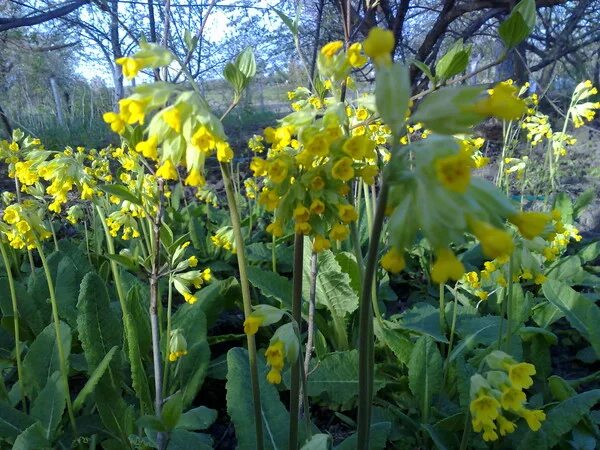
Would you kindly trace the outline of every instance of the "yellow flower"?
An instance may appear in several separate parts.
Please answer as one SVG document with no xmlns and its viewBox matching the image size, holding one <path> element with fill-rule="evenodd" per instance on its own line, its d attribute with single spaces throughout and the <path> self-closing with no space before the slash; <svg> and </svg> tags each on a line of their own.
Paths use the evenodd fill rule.
<svg viewBox="0 0 600 450">
<path fill-rule="evenodd" d="M 363 179 L 363 180 L 367 185 L 371 185 L 373 184 L 375 180 L 375 176 L 379 173 L 379 170 L 377 166 L 373 165 L 368 165 L 366 166 L 365 166 L 359 170 L 359 174 Z"/>
<path fill-rule="evenodd" d="M 264 321 L 264 317 L 255 315 L 249 315 L 245 320 L 243 325 L 244 327 L 244 333 L 248 335 L 253 335 L 257 333 L 258 329 Z"/>
<path fill-rule="evenodd" d="M 465 281 L 470 285 L 475 288 L 479 287 L 480 286 L 478 273 L 473 271 L 472 271 L 465 274 Z"/>
<path fill-rule="evenodd" d="M 267 172 L 268 166 L 268 162 L 263 159 L 256 157 L 254 157 L 251 162 L 250 164 L 250 168 L 253 172 L 255 177 L 262 176 L 264 176 Z"/>
<path fill-rule="evenodd" d="M 302 234 L 306 235 L 309 234 L 312 229 L 311 225 L 307 222 L 299 222 L 295 224 L 295 233 L 298 234 Z"/>
<path fill-rule="evenodd" d="M 435 166 L 436 175 L 441 184 L 449 190 L 460 193 L 464 193 L 467 189 L 470 183 L 471 173 L 471 167 L 470 158 L 461 152 L 455 155 L 451 155 L 436 159 L 434 164 Z"/>
<path fill-rule="evenodd" d="M 103 114 L 103 120 L 110 125 L 112 131 L 116 133 L 121 134 L 124 132 L 126 124 L 117 113 L 112 112 L 108 112 Z"/>
<path fill-rule="evenodd" d="M 316 191 L 323 189 L 325 185 L 325 183 L 322 177 L 320 176 L 315 176 L 311 181 L 311 188 L 314 190 L 318 190 Z"/>
<path fill-rule="evenodd" d="M 197 297 L 188 292 L 184 292 L 183 294 L 184 298 L 185 301 L 190 304 L 194 304 L 197 300 Z"/>
<path fill-rule="evenodd" d="M 121 118 L 128 124 L 133 124 L 138 123 L 143 125 L 145 116 L 145 103 L 138 100 L 129 98 L 126 98 L 119 101 L 120 113 Z"/>
<path fill-rule="evenodd" d="M 446 248 L 442 248 L 436 252 L 436 260 L 431 269 L 431 275 L 432 281 L 439 284 L 446 283 L 448 279 L 452 279 L 458 281 L 463 275 L 465 271 L 464 266 L 451 250 Z"/>
<path fill-rule="evenodd" d="M 491 424 L 499 415 L 501 405 L 496 398 L 486 394 L 480 393 L 477 397 L 470 402 L 470 411 L 474 420 L 478 421 L 482 425 Z"/>
<path fill-rule="evenodd" d="M 364 158 L 370 143 L 370 140 L 364 134 L 359 136 L 353 136 L 344 142 L 342 149 L 345 153 L 351 157 L 356 160 L 360 160 Z"/>
<path fill-rule="evenodd" d="M 348 63 L 355 68 L 359 68 L 365 65 L 368 59 L 362 54 L 362 45 L 359 43 L 354 43 L 348 48 L 347 55 Z"/>
<path fill-rule="evenodd" d="M 310 217 L 310 213 L 309 209 L 302 205 L 298 205 L 293 211 L 293 215 L 295 220 L 298 222 L 306 222 L 308 221 Z"/>
<path fill-rule="evenodd" d="M 276 184 L 283 182 L 286 178 L 288 174 L 288 164 L 281 159 L 275 159 L 268 164 L 268 175 L 272 182 Z"/>
<path fill-rule="evenodd" d="M 352 166 L 353 162 L 351 158 L 347 157 L 343 157 L 334 164 L 332 170 L 332 174 L 333 178 L 338 180 L 347 181 L 354 177 L 354 170 Z"/>
<path fill-rule="evenodd" d="M 484 116 L 491 116 L 500 118 L 506 120 L 517 120 L 527 112 L 527 106 L 523 99 L 517 98 L 517 87 L 506 83 L 499 83 L 492 89 L 490 94 L 484 99 L 474 104 L 470 109 L 475 112 Z"/>
<path fill-rule="evenodd" d="M 206 182 L 204 177 L 197 168 L 192 168 L 189 173 L 185 180 L 185 184 L 189 186 L 198 187 L 205 186 Z"/>
<path fill-rule="evenodd" d="M 510 234 L 503 230 L 496 228 L 489 224 L 482 221 L 475 221 L 470 224 L 474 235 L 480 240 L 482 250 L 484 255 L 490 258 L 497 258 L 503 256 L 512 254 L 514 248 L 514 244 Z"/>
<path fill-rule="evenodd" d="M 280 370 L 272 369 L 268 372 L 267 377 L 267 381 L 272 384 L 280 384 L 282 380 L 281 374 Z"/>
<path fill-rule="evenodd" d="M 259 197 L 259 203 L 264 206 L 267 211 L 274 211 L 277 207 L 279 203 L 280 199 L 276 192 L 269 190 L 263 190 Z"/>
<path fill-rule="evenodd" d="M 140 153 L 146 158 L 153 160 L 157 160 L 158 156 L 157 152 L 157 148 L 158 140 L 156 136 L 149 136 L 148 140 L 139 142 L 136 146 L 135 150 Z"/>
<path fill-rule="evenodd" d="M 497 419 L 498 426 L 498 430 L 501 436 L 504 436 L 508 434 L 513 433 L 516 429 L 516 427 L 515 423 L 505 418 L 504 416 L 500 415 Z"/>
<path fill-rule="evenodd" d="M 273 369 L 279 370 L 280 372 L 284 365 L 285 355 L 284 343 L 280 340 L 278 340 L 273 343 L 271 343 L 265 352 L 265 356 L 267 364 Z"/>
<path fill-rule="evenodd" d="M 508 387 L 503 390 L 500 401 L 503 408 L 507 410 L 513 410 L 515 411 L 520 410 L 523 404 L 526 400 L 526 396 L 524 392 L 520 389 L 513 387 Z"/>
<path fill-rule="evenodd" d="M 372 27 L 363 45 L 365 53 L 377 64 L 382 65 L 391 64 L 391 53 L 394 49 L 395 41 L 394 35 L 390 30 L 386 30 L 378 27 Z"/>
<path fill-rule="evenodd" d="M 332 226 L 329 236 L 331 238 L 329 239 L 341 241 L 346 239 L 348 237 L 349 233 L 349 229 L 346 225 L 340 224 L 336 224 Z"/>
<path fill-rule="evenodd" d="M 505 367 L 508 371 L 509 378 L 513 386 L 518 389 L 527 389 L 533 385 L 533 380 L 531 376 L 536 374 L 536 370 L 534 364 L 526 363 L 522 362 L 522 363 L 511 364 L 507 363 Z"/>
<path fill-rule="evenodd" d="M 318 215 L 322 214 L 325 210 L 325 205 L 322 201 L 318 199 L 314 199 L 311 204 L 310 207 L 310 212 L 313 214 Z"/>
<path fill-rule="evenodd" d="M 233 159 L 234 154 L 229 144 L 221 141 L 216 143 L 217 153 L 217 158 L 219 162 L 228 163 Z"/>
<path fill-rule="evenodd" d="M 279 237 L 283 236 L 283 230 L 282 226 L 280 222 L 277 220 L 270 224 L 266 227 L 266 231 L 275 237 Z"/>
<path fill-rule="evenodd" d="M 551 219 L 551 215 L 546 213 L 538 212 L 522 212 L 509 217 L 509 219 L 513 224 L 517 226 L 521 234 L 527 239 L 532 239 L 541 234 Z"/>
<path fill-rule="evenodd" d="M 544 283 L 547 279 L 547 277 L 543 274 L 539 273 L 538 275 L 537 273 L 534 279 L 534 283 L 540 285 Z"/>
<path fill-rule="evenodd" d="M 160 177 L 166 180 L 178 180 L 178 173 L 176 167 L 170 159 L 166 159 L 156 172 L 156 177 Z"/>
<path fill-rule="evenodd" d="M 483 301 L 487 300 L 489 293 L 483 290 L 479 289 L 478 289 L 475 293 L 480 300 Z"/>
<path fill-rule="evenodd" d="M 345 223 L 355 222 L 358 218 L 358 215 L 355 209 L 352 205 L 338 205 L 338 215 L 341 221 Z"/>
<path fill-rule="evenodd" d="M 143 60 L 133 58 L 129 57 L 122 57 L 115 60 L 117 64 L 122 66 L 122 70 L 124 75 L 127 79 L 131 79 L 135 77 L 139 71 L 143 68 Z"/>
<path fill-rule="evenodd" d="M 215 139 L 211 132 L 203 125 L 196 130 L 191 138 L 191 142 L 193 146 L 206 153 L 209 152 L 215 148 Z"/>
<path fill-rule="evenodd" d="M 321 48 L 321 54 L 329 58 L 333 57 L 334 55 L 340 51 L 343 46 L 343 42 L 338 40 L 339 41 L 333 41 L 326 44 Z"/>
<path fill-rule="evenodd" d="M 316 253 L 322 252 L 322 251 L 330 249 L 330 241 L 324 237 L 320 235 L 317 235 L 314 240 L 313 243 L 313 251 Z"/>
<path fill-rule="evenodd" d="M 328 137 L 322 134 L 316 134 L 305 144 L 305 148 L 306 152 L 312 156 L 321 157 L 327 156 L 329 152 L 329 147 L 330 143 Z"/>
<path fill-rule="evenodd" d="M 179 109 L 175 106 L 165 109 L 162 113 L 162 118 L 167 125 L 171 128 L 177 133 L 181 133 L 181 114 Z"/>
<path fill-rule="evenodd" d="M 84 200 L 88 200 L 92 199 L 95 191 L 88 184 L 84 182 L 82 185 L 81 199 Z"/>
<path fill-rule="evenodd" d="M 403 256 L 399 251 L 392 247 L 382 258 L 380 263 L 383 268 L 389 272 L 394 273 L 398 273 L 402 271 L 405 267 L 405 260 Z"/>
<path fill-rule="evenodd" d="M 194 255 L 188 258 L 188 260 L 189 266 L 193 268 L 197 266 L 198 262 L 198 260 L 196 256 Z"/>
</svg>

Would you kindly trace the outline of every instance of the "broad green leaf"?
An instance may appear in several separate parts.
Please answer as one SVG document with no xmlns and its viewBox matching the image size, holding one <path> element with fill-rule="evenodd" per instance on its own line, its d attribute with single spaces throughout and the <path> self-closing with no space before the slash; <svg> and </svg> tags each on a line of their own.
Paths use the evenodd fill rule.
<svg viewBox="0 0 600 450">
<path fill-rule="evenodd" d="M 42 426 L 43 431 L 43 435 L 46 439 L 51 440 L 61 420 L 66 404 L 65 387 L 59 371 L 52 374 L 46 385 L 41 391 L 33 403 L 31 410 L 32 417 L 36 418 Z"/>
<path fill-rule="evenodd" d="M 346 252 L 340 252 L 335 254 L 335 258 L 341 269 L 345 273 L 349 275 L 350 281 L 350 285 L 357 294 L 357 296 L 360 292 L 361 281 L 360 276 L 360 271 L 357 263 L 356 258 L 352 253 Z"/>
<path fill-rule="evenodd" d="M 518 12 L 513 12 L 499 27 L 498 32 L 500 37 L 508 49 L 511 49 L 515 47 L 524 40 L 525 40 L 530 33 L 530 30 L 522 15 Z"/>
<path fill-rule="evenodd" d="M 228 81 L 235 91 L 236 95 L 239 95 L 243 89 L 245 79 L 244 75 L 236 65 L 230 62 L 231 63 L 227 63 L 223 71 L 224 78 Z"/>
<path fill-rule="evenodd" d="M 381 117 L 384 121 L 391 129 L 393 135 L 400 136 L 403 128 L 406 122 L 406 118 L 411 90 L 408 68 L 403 63 L 396 63 L 388 67 L 380 67 L 376 74 L 375 94 L 377 109 Z"/>
<path fill-rule="evenodd" d="M 427 77 L 429 80 L 433 82 L 435 77 L 434 76 L 429 66 L 426 64 L 420 61 L 416 60 L 412 60 L 411 63 L 421 70 Z"/>
<path fill-rule="evenodd" d="M 600 241 L 596 241 L 587 245 L 578 252 L 577 255 L 583 263 L 587 263 L 595 261 L 600 255 Z"/>
<path fill-rule="evenodd" d="M 50 324 L 36 337 L 23 361 L 24 374 L 26 383 L 33 388 L 35 392 L 39 392 L 46 384 L 53 373 L 60 370 L 60 365 L 58 348 L 55 335 L 55 329 L 54 324 Z M 69 355 L 71 347 L 71 330 L 67 324 L 61 322 L 60 325 L 63 353 L 67 359 Z"/>
<path fill-rule="evenodd" d="M 199 306 L 203 311 L 206 317 L 207 326 L 210 328 L 216 321 L 223 310 L 232 309 L 235 302 L 241 298 L 241 292 L 239 283 L 236 278 L 231 277 L 223 280 L 215 280 L 201 290 L 199 295 L 200 297 Z"/>
<path fill-rule="evenodd" d="M 471 51 L 471 46 L 465 46 L 462 39 L 460 39 L 453 44 L 450 48 L 438 61 L 435 67 L 435 71 L 436 77 L 440 80 L 446 80 L 462 72 L 466 69 L 469 59 Z"/>
<path fill-rule="evenodd" d="M 309 374 L 307 392 L 310 397 L 319 397 L 329 403 L 333 403 L 337 405 L 350 406 L 352 402 L 358 395 L 358 350 L 351 350 L 349 351 L 337 352 L 331 353 L 323 358 Z M 384 387 L 386 382 L 376 376 L 373 389 L 375 393 Z"/>
<path fill-rule="evenodd" d="M 407 365 L 413 348 L 413 343 L 409 338 L 407 332 L 398 327 L 398 325 L 392 322 L 384 321 L 384 326 L 379 325 L 377 320 L 374 325 L 374 330 L 378 340 L 382 342 L 391 350 L 401 363 Z"/>
<path fill-rule="evenodd" d="M 28 428 L 35 423 L 34 418 L 25 414 L 22 412 L 17 410 L 5 402 L 0 402 L 0 436 L 6 439 L 15 439 Z"/>
<path fill-rule="evenodd" d="M 561 191 L 555 198 L 553 204 L 553 209 L 557 209 L 561 215 L 561 221 L 565 223 L 573 223 L 573 204 L 567 193 Z"/>
<path fill-rule="evenodd" d="M 32 450 L 49 449 L 53 447 L 44 435 L 44 431 L 41 425 L 36 422 L 21 433 L 16 439 L 12 447 L 12 450 Z"/>
<path fill-rule="evenodd" d="M 326 434 L 319 433 L 312 436 L 312 438 L 303 445 L 300 450 L 328 450 L 330 447 L 330 436 Z"/>
<path fill-rule="evenodd" d="M 590 343 L 599 357 L 600 355 L 600 329 L 597 324 L 600 323 L 600 308 L 592 301 L 588 299 L 574 290 L 566 284 L 553 280 L 547 280 L 542 287 L 542 291 L 549 302 L 559 309 L 573 327 L 579 331 Z"/>
<path fill-rule="evenodd" d="M 98 186 L 100 190 L 110 195 L 116 196 L 122 200 L 127 201 L 133 204 L 141 206 L 142 202 L 141 202 L 140 198 L 131 193 L 132 192 L 123 185 L 115 184 L 109 184 L 107 185 L 102 185 Z"/>
<path fill-rule="evenodd" d="M 421 334 L 430 336 L 437 341 L 447 343 L 446 337 L 442 335 L 440 327 L 439 314 L 439 310 L 431 305 L 426 303 L 417 303 L 410 309 L 403 313 L 398 322 L 400 326 L 404 329 Z"/>
<path fill-rule="evenodd" d="M 497 341 L 499 332 L 498 330 L 501 320 L 499 316 L 490 316 L 473 317 L 469 316 L 458 318 L 456 330 L 458 335 L 464 339 L 469 339 L 473 343 L 488 345 L 490 345 Z"/>
<path fill-rule="evenodd" d="M 256 72 L 256 63 L 254 53 L 252 47 L 248 47 L 236 57 L 235 63 L 240 72 L 243 74 L 246 79 L 250 79 L 255 76 Z"/>
<path fill-rule="evenodd" d="M 97 366 L 90 375 L 84 386 L 78 394 L 73 403 L 73 409 L 76 414 L 83 405 L 88 396 L 93 393 L 96 386 L 108 367 L 118 347 L 114 346 L 105 356 L 101 362 Z"/>
<path fill-rule="evenodd" d="M 177 429 L 196 430 L 205 430 L 213 424 L 217 417 L 217 411 L 203 406 L 201 406 L 190 410 L 182 414 L 177 424 Z"/>
<path fill-rule="evenodd" d="M 161 420 L 167 430 L 169 431 L 175 428 L 181 416 L 183 407 L 182 402 L 182 397 L 181 392 L 177 392 L 172 396 L 164 403 L 163 408 L 161 412 Z"/>
<path fill-rule="evenodd" d="M 435 132 L 443 134 L 451 134 L 464 133 L 469 131 L 471 127 L 481 121 L 481 115 L 469 111 L 469 110 L 483 90 L 478 87 L 445 87 L 426 96 L 420 104 L 412 118 L 413 123 L 420 122 L 424 124 L 426 128 L 430 129 Z"/>
<path fill-rule="evenodd" d="M 371 424 L 370 431 L 369 450 L 382 450 L 386 447 L 387 439 L 391 430 L 391 422 L 380 422 Z M 355 432 L 334 448 L 336 450 L 355 450 L 357 447 L 357 436 Z"/>
<path fill-rule="evenodd" d="M 326 306 L 334 316 L 343 317 L 355 311 L 358 307 L 358 296 L 350 285 L 350 278 L 346 273 L 329 271 L 325 272 L 323 271 L 318 273 L 317 277 L 316 294 L 316 301 L 317 305 Z"/>
<path fill-rule="evenodd" d="M 209 450 L 213 449 L 213 441 L 210 435 L 202 433 L 194 433 L 186 430 L 176 429 L 170 435 L 169 441 L 167 446 L 167 450 L 187 450 L 191 449 L 198 450 Z"/>
<path fill-rule="evenodd" d="M 277 9 L 273 9 L 275 12 L 281 19 L 291 32 L 294 37 L 298 34 L 298 20 L 293 20 L 282 12 Z"/>
<path fill-rule="evenodd" d="M 415 343 L 408 366 L 409 386 L 417 401 L 425 420 L 428 416 L 428 412 L 432 404 L 432 400 L 434 395 L 438 394 L 442 386 L 442 358 L 434 340 L 428 336 L 421 336 Z"/>
<path fill-rule="evenodd" d="M 577 219 L 582 212 L 586 209 L 597 196 L 595 189 L 588 189 L 581 194 L 577 197 L 573 206 L 573 218 Z"/>
<path fill-rule="evenodd" d="M 580 421 L 589 413 L 590 409 L 600 401 L 600 389 L 594 389 L 569 398 L 563 401 L 546 413 L 546 420 L 542 423 L 542 427 L 538 432 L 544 439 L 545 448 L 554 448 L 558 444 L 561 437 L 573 429 L 578 422 Z M 538 448 L 532 446 L 532 442 L 535 438 L 536 432 L 529 431 L 519 445 L 519 449 L 526 450 L 533 448 Z"/>
<path fill-rule="evenodd" d="M 114 346 L 122 347 L 122 326 L 118 316 L 111 308 L 108 293 L 103 280 L 96 273 L 90 273 L 82 280 L 79 298 L 77 305 L 78 314 L 77 321 L 79 337 L 88 366 L 88 370 L 91 374 Z M 113 359 L 110 365 L 109 372 L 114 381 L 117 374 L 118 360 Z"/>
<path fill-rule="evenodd" d="M 227 411 L 234 425 L 238 442 L 238 450 L 256 450 L 255 428 L 251 381 L 247 350 L 235 348 L 229 351 L 227 355 L 228 372 L 227 377 Z M 288 436 L 289 414 L 285 407 L 280 401 L 277 389 L 266 381 L 267 368 L 261 358 L 258 362 L 258 374 L 260 386 L 265 450 L 288 449 Z"/>
<path fill-rule="evenodd" d="M 250 266 L 248 269 L 248 278 L 251 284 L 260 290 L 263 295 L 273 298 L 281 302 L 282 306 L 291 308 L 292 284 L 290 280 L 272 271 L 262 269 L 256 266 Z"/>
</svg>

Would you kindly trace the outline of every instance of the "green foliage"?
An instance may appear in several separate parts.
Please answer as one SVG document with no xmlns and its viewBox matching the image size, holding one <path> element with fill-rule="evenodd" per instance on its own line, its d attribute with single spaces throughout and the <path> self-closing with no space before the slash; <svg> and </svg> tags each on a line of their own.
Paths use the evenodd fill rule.
<svg viewBox="0 0 600 450">
<path fill-rule="evenodd" d="M 433 339 L 427 336 L 421 336 L 414 345 L 408 365 L 409 386 L 416 399 L 422 414 L 424 422 L 427 422 L 434 395 L 438 394 L 442 386 L 442 358 Z"/>
</svg>

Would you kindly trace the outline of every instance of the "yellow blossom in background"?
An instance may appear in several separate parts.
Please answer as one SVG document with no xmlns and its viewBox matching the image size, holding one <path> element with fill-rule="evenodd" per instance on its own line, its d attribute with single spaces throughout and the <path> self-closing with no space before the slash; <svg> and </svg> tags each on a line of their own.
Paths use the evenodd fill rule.
<svg viewBox="0 0 600 450">
<path fill-rule="evenodd" d="M 352 159 L 347 157 L 343 157 L 334 164 L 332 170 L 332 174 L 333 178 L 338 180 L 347 181 L 354 177 L 354 172 Z"/>
<path fill-rule="evenodd" d="M 352 43 L 348 49 L 347 54 L 348 63 L 349 63 L 351 67 L 355 68 L 359 68 L 363 66 L 367 63 L 367 59 L 362 53 L 362 45 L 359 43 Z"/>
<path fill-rule="evenodd" d="M 431 269 L 431 278 L 433 282 L 440 284 L 446 283 L 450 279 L 457 281 L 462 277 L 465 271 L 464 266 L 462 263 L 450 249 L 444 248 L 436 251 L 436 259 Z"/>
<path fill-rule="evenodd" d="M 484 116 L 491 116 L 500 118 L 506 120 L 516 120 L 523 116 L 527 111 L 526 103 L 521 99 L 517 97 L 517 88 L 511 84 L 503 82 L 496 85 L 490 90 L 489 95 L 472 106 L 470 110 Z"/>
<path fill-rule="evenodd" d="M 341 50 L 343 46 L 343 42 L 338 40 L 339 41 L 333 41 L 326 44 L 321 48 L 321 54 L 329 58 L 333 57 L 336 54 Z"/>
<path fill-rule="evenodd" d="M 108 112 L 103 114 L 103 120 L 110 125 L 112 131 L 118 134 L 122 134 L 124 132 L 126 124 L 124 120 L 116 113 L 112 112 Z"/>
<path fill-rule="evenodd" d="M 503 256 L 509 255 L 513 252 L 514 246 L 513 240 L 507 232 L 482 221 L 471 221 L 471 227 L 473 234 L 477 237 L 480 242 L 484 255 L 490 258 L 497 258 Z"/>
<path fill-rule="evenodd" d="M 314 239 L 313 244 L 313 250 L 316 254 L 325 250 L 329 250 L 331 246 L 330 241 L 321 235 L 317 235 Z"/>
<path fill-rule="evenodd" d="M 392 248 L 383 256 L 380 263 L 383 268 L 389 272 L 394 273 L 399 273 L 404 269 L 406 264 L 403 255 L 399 251 L 394 248 Z"/>
<path fill-rule="evenodd" d="M 390 30 L 386 30 L 378 27 L 372 27 L 370 30 L 366 39 L 363 44 L 364 51 L 377 65 L 387 65 L 391 63 L 391 52 L 393 51 L 395 43 L 395 39 L 393 34 Z"/>
</svg>

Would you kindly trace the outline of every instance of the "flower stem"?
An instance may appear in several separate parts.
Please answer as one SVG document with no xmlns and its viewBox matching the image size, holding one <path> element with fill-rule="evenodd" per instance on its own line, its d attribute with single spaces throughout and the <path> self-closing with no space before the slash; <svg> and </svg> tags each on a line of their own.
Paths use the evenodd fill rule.
<svg viewBox="0 0 600 450">
<path fill-rule="evenodd" d="M 225 188 L 229 210 L 231 223 L 236 246 L 236 250 L 242 295 L 244 314 L 246 318 L 252 313 L 252 306 L 250 292 L 249 282 L 246 268 L 247 266 L 245 254 L 244 241 L 241 226 L 240 218 L 230 173 L 230 164 L 221 163 L 220 166 Z M 256 446 L 256 450 L 262 450 L 264 447 L 260 390 L 258 375 L 256 345 L 254 335 L 247 335 L 247 340 L 251 380 L 255 426 Z"/>
<path fill-rule="evenodd" d="M 27 406 L 25 396 L 25 387 L 23 381 L 23 371 L 21 359 L 20 334 L 18 305 L 16 293 L 12 271 L 6 250 L 4 242 L 0 241 L 0 250 L 5 268 L 12 302 L 13 316 L 15 343 L 15 347 L 17 370 L 18 379 L 23 411 L 27 413 Z"/>
<path fill-rule="evenodd" d="M 165 344 L 164 356 L 163 379 L 162 387 L 163 395 L 166 395 L 167 389 L 168 368 L 169 360 L 169 343 L 171 331 L 171 314 L 172 310 L 173 288 L 173 276 L 171 275 L 169 276 L 168 287 L 167 314 L 167 318 L 166 333 L 164 338 Z"/>
<path fill-rule="evenodd" d="M 58 313 L 58 307 L 55 292 L 54 283 L 52 277 L 42 245 L 36 237 L 35 244 L 41 260 L 49 291 L 51 305 L 56 337 L 59 360 L 62 378 L 65 390 L 66 401 L 68 414 L 71 426 L 75 435 L 78 434 L 71 400 L 68 379 L 68 368 L 66 359 L 62 345 L 62 338 L 60 324 L 61 324 Z"/>
<path fill-rule="evenodd" d="M 301 322 L 302 285 L 303 277 L 303 260 L 304 236 L 296 232 L 294 242 L 293 286 L 292 301 L 292 316 L 298 327 Z M 298 446 L 298 424 L 299 412 L 300 390 L 300 362 L 298 358 L 292 363 L 291 370 L 290 393 L 290 413 L 289 436 L 289 444 L 288 448 L 291 450 L 297 450 Z"/>
<path fill-rule="evenodd" d="M 370 430 L 373 375 L 373 348 L 374 344 L 373 325 L 373 313 L 371 301 L 373 283 L 375 278 L 377 256 L 387 201 L 388 187 L 383 181 L 377 203 L 366 261 L 365 272 L 361 293 L 359 308 L 359 388 L 358 413 L 357 450 L 368 450 Z"/>
</svg>

